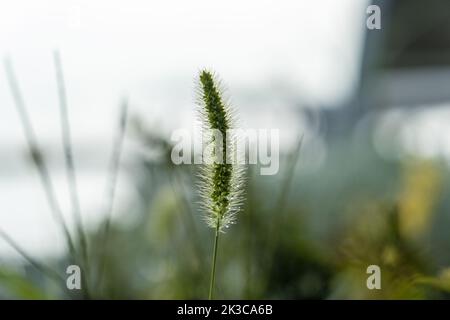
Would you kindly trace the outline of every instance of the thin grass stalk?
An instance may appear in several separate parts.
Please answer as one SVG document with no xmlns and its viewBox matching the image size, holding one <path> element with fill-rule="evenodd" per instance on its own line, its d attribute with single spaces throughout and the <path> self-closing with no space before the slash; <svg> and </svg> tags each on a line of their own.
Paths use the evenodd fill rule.
<svg viewBox="0 0 450 320">
<path fill-rule="evenodd" d="M 196 260 L 194 266 L 196 267 L 198 266 L 198 262 L 201 258 L 200 241 L 195 223 L 193 216 L 190 212 L 190 209 L 188 201 L 186 198 L 184 191 L 181 190 L 181 181 L 174 179 L 175 173 L 170 174 L 170 171 L 168 173 L 169 183 L 171 187 L 172 192 L 175 198 L 180 194 L 186 210 L 184 212 L 183 208 L 177 207 L 180 218 L 183 220 L 183 226 L 185 227 L 186 233 L 194 240 L 190 243 L 192 252 Z M 175 183 L 179 183 L 180 187 L 179 189 L 176 188 Z M 168 170 L 175 170 L 170 168 L 166 170 Z M 187 210 L 189 213 L 185 214 Z M 177 194 L 177 190 L 179 191 Z"/>
<path fill-rule="evenodd" d="M 0 229 L 0 237 L 6 242 L 21 256 L 32 266 L 37 270 L 51 279 L 57 282 L 60 287 L 65 291 L 65 280 L 58 272 L 51 268 L 39 262 L 30 256 L 12 237 L 7 234 L 4 230 Z"/>
<path fill-rule="evenodd" d="M 219 220 L 216 227 L 215 232 L 213 251 L 211 267 L 210 285 L 208 299 L 211 300 L 213 299 L 215 284 L 216 264 L 217 260 L 217 256 L 219 239 L 219 232 L 220 234 L 219 225 Z"/>
<path fill-rule="evenodd" d="M 287 169 L 284 176 L 279 195 L 274 208 L 274 211 L 278 211 L 279 213 L 276 218 L 278 221 L 280 218 L 280 214 L 284 213 L 287 202 L 287 200 L 290 194 L 290 190 L 292 186 L 292 182 L 298 161 L 300 153 L 301 148 L 303 143 L 303 135 L 301 135 L 298 140 L 294 149 L 290 154 L 287 160 Z M 276 230 L 279 230 L 279 228 L 275 228 L 275 223 L 271 223 L 270 226 Z M 275 219 L 275 217 L 272 218 Z"/>
<path fill-rule="evenodd" d="M 76 225 L 81 247 L 81 253 L 83 258 L 84 264 L 85 277 L 87 277 L 89 273 L 88 247 L 86 234 L 84 230 L 78 194 L 77 185 L 76 173 L 72 148 L 71 133 L 67 103 L 67 97 L 65 84 L 61 60 L 59 52 L 55 50 L 54 55 L 54 62 L 57 82 L 60 111 L 61 128 L 63 149 L 64 151 L 66 171 L 73 214 Z"/>
<path fill-rule="evenodd" d="M 15 77 L 12 65 L 9 59 L 5 59 L 4 63 L 7 79 L 13 98 L 17 110 L 22 124 L 29 151 L 33 159 L 33 162 L 36 167 L 51 210 L 52 216 L 61 229 L 66 239 L 69 252 L 74 260 L 76 260 L 76 252 L 73 240 L 68 228 L 57 200 L 55 194 L 52 182 L 45 161 L 42 156 L 41 150 L 38 144 L 36 135 L 30 121 L 26 108 L 25 103 Z"/>
<path fill-rule="evenodd" d="M 254 290 L 252 285 L 253 271 L 253 265 L 252 261 L 254 257 L 254 225 L 255 227 L 254 220 L 255 205 L 253 199 L 254 196 L 253 191 L 254 185 L 253 185 L 255 177 L 254 176 L 254 167 L 250 165 L 248 174 L 249 178 L 247 185 L 247 200 L 246 211 L 244 215 L 246 222 L 247 231 L 245 234 L 246 246 L 246 250 L 247 250 L 245 263 L 246 265 L 246 286 L 245 299 L 252 299 Z"/>
<path fill-rule="evenodd" d="M 106 185 L 106 218 L 103 233 L 103 237 L 100 248 L 101 257 L 100 257 L 98 281 L 98 287 L 100 287 L 104 276 L 103 276 L 106 263 L 108 244 L 113 213 L 115 194 L 117 183 L 120 166 L 121 155 L 123 147 L 123 143 L 126 131 L 128 114 L 128 100 L 124 99 L 121 108 L 119 125 L 118 130 L 113 142 L 113 148 L 108 168 L 108 177 Z"/>
<path fill-rule="evenodd" d="M 279 195 L 274 207 L 273 212 L 278 212 L 278 214 L 269 225 L 269 233 L 271 236 L 266 246 L 269 259 L 267 266 L 267 272 L 270 276 L 274 263 L 273 259 L 275 251 L 279 245 L 281 228 L 279 227 L 283 225 L 285 215 L 284 213 L 290 191 L 292 184 L 292 180 L 294 176 L 300 153 L 303 142 L 303 135 L 301 135 L 293 151 L 289 155 L 287 161 L 287 166 L 280 190 Z"/>
<path fill-rule="evenodd" d="M 186 191 L 184 186 L 183 179 L 180 172 L 178 170 L 174 169 L 172 175 L 173 176 L 175 181 L 178 185 L 180 189 L 181 197 L 189 216 L 189 223 L 191 226 L 191 228 L 197 243 L 197 245 L 201 246 L 201 241 L 200 243 L 197 227 L 195 222 L 194 213 L 192 209 L 189 201 L 187 197 L 187 191 Z"/>
</svg>

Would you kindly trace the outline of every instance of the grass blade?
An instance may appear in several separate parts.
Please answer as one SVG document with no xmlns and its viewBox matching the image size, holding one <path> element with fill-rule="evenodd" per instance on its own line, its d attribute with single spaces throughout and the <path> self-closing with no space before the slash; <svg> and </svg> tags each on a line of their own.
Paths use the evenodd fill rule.
<svg viewBox="0 0 450 320">
<path fill-rule="evenodd" d="M 60 55 L 58 51 L 54 51 L 54 61 L 58 90 L 58 94 L 60 110 L 62 141 L 64 153 L 67 178 L 68 182 L 73 214 L 80 242 L 81 249 L 84 262 L 85 275 L 88 275 L 88 251 L 86 234 L 83 227 L 79 198 L 78 198 L 76 174 L 73 156 L 70 125 L 68 112 L 66 91 L 62 66 Z"/>
<path fill-rule="evenodd" d="M 54 280 L 58 282 L 58 284 L 63 286 L 64 289 L 65 279 L 61 276 L 60 276 L 58 272 L 49 267 L 44 265 L 37 261 L 33 258 L 13 239 L 7 234 L 4 230 L 0 229 L 0 237 L 6 242 L 18 253 L 31 265 L 36 269 L 43 273 L 45 275 Z"/>
<path fill-rule="evenodd" d="M 71 234 L 68 229 L 58 202 L 56 198 L 52 182 L 48 170 L 37 141 L 36 135 L 30 121 L 26 108 L 25 103 L 16 80 L 11 62 L 9 59 L 5 59 L 4 63 L 7 79 L 13 98 L 17 110 L 19 115 L 27 142 L 29 151 L 33 159 L 33 162 L 38 171 L 42 185 L 44 190 L 54 219 L 59 225 L 65 237 L 72 258 L 75 259 L 75 249 Z"/>
<path fill-rule="evenodd" d="M 106 186 L 106 219 L 103 234 L 103 239 L 100 248 L 101 248 L 100 253 L 101 254 L 99 266 L 99 274 L 98 285 L 100 288 L 103 278 L 104 270 L 106 262 L 106 256 L 113 212 L 115 194 L 118 176 L 120 165 L 120 161 L 127 124 L 128 112 L 128 101 L 125 99 L 122 104 L 121 109 L 119 127 L 113 142 L 113 149 L 110 160 L 108 172 L 108 178 Z"/>
</svg>

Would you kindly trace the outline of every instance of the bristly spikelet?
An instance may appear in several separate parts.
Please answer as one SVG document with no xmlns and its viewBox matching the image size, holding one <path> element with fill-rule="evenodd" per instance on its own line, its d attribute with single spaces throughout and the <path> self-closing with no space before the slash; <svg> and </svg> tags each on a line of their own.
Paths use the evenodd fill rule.
<svg viewBox="0 0 450 320">
<path fill-rule="evenodd" d="M 199 95 L 198 100 L 200 119 L 204 132 L 213 129 L 219 130 L 222 136 L 222 140 L 221 145 L 217 144 L 216 148 L 222 148 L 222 159 L 216 159 L 202 164 L 200 190 L 203 206 L 207 213 L 205 219 L 209 226 L 223 232 L 230 224 L 234 223 L 236 214 L 239 210 L 242 202 L 243 188 L 243 167 L 231 161 L 235 156 L 233 138 L 227 130 L 232 129 L 235 121 L 234 121 L 230 107 L 223 97 L 223 92 L 220 88 L 219 82 L 211 71 L 203 70 L 199 76 Z M 204 154 L 204 160 L 209 157 L 217 157 L 217 155 L 208 154 Z M 210 142 L 214 141 L 209 135 Z"/>
</svg>

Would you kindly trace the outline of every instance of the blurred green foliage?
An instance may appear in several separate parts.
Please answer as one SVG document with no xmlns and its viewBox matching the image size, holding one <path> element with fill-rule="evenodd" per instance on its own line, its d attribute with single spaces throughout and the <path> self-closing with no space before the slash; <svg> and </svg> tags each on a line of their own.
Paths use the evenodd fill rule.
<svg viewBox="0 0 450 320">
<path fill-rule="evenodd" d="M 445 197 L 449 184 L 447 166 L 438 160 L 411 159 L 405 160 L 387 160 L 379 156 L 368 142 L 363 139 L 359 143 L 337 142 L 329 146 L 327 157 L 318 170 L 306 171 L 302 164 L 302 155 L 307 149 L 301 150 L 297 167 L 289 164 L 295 157 L 286 153 L 282 160 L 279 174 L 274 176 L 260 176 L 256 167 L 249 166 L 245 207 L 238 217 L 238 223 L 222 236 L 217 273 L 217 298 L 270 299 L 418 299 L 450 297 L 450 270 L 449 237 L 445 230 L 450 223 L 448 215 L 448 201 Z M 170 161 L 171 144 L 167 139 L 149 131 L 137 122 L 133 124 L 133 136 L 157 154 L 153 159 L 141 158 L 127 171 L 133 175 L 139 196 L 112 224 L 108 243 L 103 247 L 102 225 L 89 233 L 90 267 L 88 282 L 91 294 L 89 298 L 106 299 L 205 299 L 208 291 L 210 260 L 213 232 L 203 223 L 196 192 L 196 166 L 174 166 Z M 31 265 L 18 270 L 14 265 L 4 265 L 0 271 L 0 296 L 12 298 L 84 298 L 62 289 L 57 290 L 53 282 L 37 272 L 29 273 Z M 382 272 L 382 290 L 370 290 L 366 288 L 367 268 L 371 264 L 380 265 Z M 62 256 L 54 265 L 63 266 L 68 260 Z"/>
</svg>

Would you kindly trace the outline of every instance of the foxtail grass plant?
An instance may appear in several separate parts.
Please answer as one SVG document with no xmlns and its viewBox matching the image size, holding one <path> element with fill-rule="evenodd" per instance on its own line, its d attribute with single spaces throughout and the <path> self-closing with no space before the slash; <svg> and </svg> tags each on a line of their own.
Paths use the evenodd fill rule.
<svg viewBox="0 0 450 320">
<path fill-rule="evenodd" d="M 84 298 L 90 298 L 90 292 L 87 279 L 88 260 L 87 243 L 87 239 L 82 222 L 77 188 L 75 167 L 73 157 L 66 93 L 60 55 L 56 50 L 54 56 L 54 60 L 58 90 L 61 123 L 62 143 L 64 149 L 65 163 L 73 213 L 76 223 L 77 239 L 80 239 L 81 253 L 81 257 L 78 257 L 77 250 L 74 239 L 70 232 L 57 199 L 54 187 L 36 135 L 33 127 L 20 89 L 14 73 L 11 61 L 9 59 L 5 59 L 4 63 L 7 79 L 13 98 L 14 102 L 20 118 L 30 154 L 39 174 L 41 182 L 54 218 L 61 228 L 67 242 L 71 260 L 80 265 L 84 276 L 81 278 L 84 287 L 83 294 Z M 39 270 L 53 278 L 55 273 L 37 262 L 33 259 L 10 237 L 2 230 L 0 237 L 10 244 L 14 249 L 35 267 Z"/>
<path fill-rule="evenodd" d="M 33 163 L 37 169 L 44 190 L 54 219 L 61 228 L 66 239 L 69 251 L 74 261 L 76 258 L 74 242 L 68 228 L 65 220 L 63 216 L 61 208 L 56 198 L 55 192 L 48 168 L 41 151 L 35 131 L 31 123 L 25 103 L 14 73 L 11 61 L 8 59 L 4 59 L 4 65 L 7 79 L 22 126 L 28 146 L 29 152 L 33 160 Z"/>
<path fill-rule="evenodd" d="M 200 119 L 204 133 L 216 130 L 220 131 L 221 140 L 211 136 L 207 136 L 208 143 L 214 144 L 210 152 L 204 152 L 201 174 L 200 193 L 203 207 L 206 213 L 205 220 L 209 227 L 214 229 L 215 233 L 212 257 L 209 293 L 209 299 L 213 299 L 215 283 L 216 265 L 220 233 L 223 233 L 225 229 L 235 222 L 235 216 L 240 210 L 243 199 L 243 181 L 244 171 L 243 167 L 233 163 L 232 158 L 234 154 L 234 145 L 228 131 L 235 126 L 235 120 L 229 104 L 224 98 L 224 94 L 220 83 L 211 71 L 203 70 L 199 76 L 198 103 Z"/>
<path fill-rule="evenodd" d="M 66 171 L 70 197 L 72 206 L 72 211 L 80 244 L 83 263 L 82 268 L 85 276 L 83 277 L 84 287 L 87 288 L 87 283 L 86 279 L 89 274 L 89 266 L 87 237 L 83 225 L 80 204 L 78 195 L 76 174 L 71 137 L 71 130 L 67 102 L 67 97 L 61 58 L 59 52 L 55 50 L 54 55 L 54 63 L 58 90 L 59 107 L 60 111 L 61 131 L 62 142 L 64 154 Z"/>
<path fill-rule="evenodd" d="M 42 151 L 38 142 L 38 138 L 32 125 L 22 94 L 15 76 L 11 61 L 8 59 L 4 59 L 4 66 L 8 83 L 22 126 L 28 146 L 29 152 L 36 167 L 54 219 L 61 228 L 66 239 L 71 261 L 79 265 L 82 271 L 83 298 L 91 299 L 88 277 L 89 273 L 88 246 L 86 233 L 83 226 L 77 188 L 77 184 L 71 137 L 66 91 L 61 60 L 59 52 L 54 51 L 54 61 L 58 91 L 62 139 L 62 143 L 64 150 L 65 164 L 73 214 L 76 225 L 77 238 L 80 242 L 81 255 L 77 255 L 77 246 L 64 218 Z M 109 167 L 109 177 L 107 185 L 107 216 L 105 226 L 103 246 L 105 253 L 111 221 L 111 217 L 122 148 L 126 126 L 128 110 L 128 104 L 126 99 L 122 106 L 118 133 L 114 141 L 114 147 Z M 19 253 L 31 265 L 49 277 L 60 282 L 60 284 L 65 284 L 65 280 L 51 268 L 39 262 L 33 258 L 11 237 L 0 228 L 0 237 Z M 100 262 L 98 282 L 100 286 L 104 267 L 104 254 Z"/>
<path fill-rule="evenodd" d="M 128 99 L 124 99 L 121 105 L 118 128 L 113 143 L 113 148 L 108 167 L 108 177 L 105 190 L 106 202 L 106 219 L 103 232 L 103 237 L 101 247 L 101 254 L 98 273 L 98 287 L 101 288 L 102 283 L 104 276 L 104 272 L 106 263 L 109 238 L 113 213 L 115 195 L 116 193 L 117 183 L 121 161 L 121 157 L 128 120 L 128 110 L 129 106 Z"/>
</svg>

